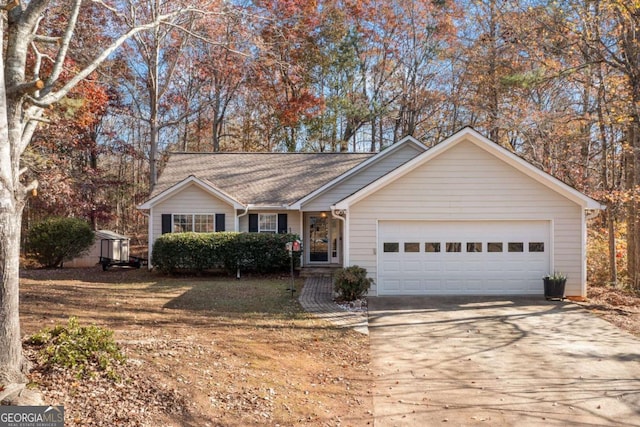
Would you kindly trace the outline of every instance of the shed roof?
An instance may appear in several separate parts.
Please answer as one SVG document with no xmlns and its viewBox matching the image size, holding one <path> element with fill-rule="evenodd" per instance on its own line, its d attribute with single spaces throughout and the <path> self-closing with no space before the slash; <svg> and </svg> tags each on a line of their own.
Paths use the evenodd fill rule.
<svg viewBox="0 0 640 427">
<path fill-rule="evenodd" d="M 127 240 L 130 238 L 127 236 L 125 236 L 109 230 L 97 230 L 95 233 L 97 238 L 99 239 L 112 240 L 121 240 L 123 239 Z"/>
</svg>

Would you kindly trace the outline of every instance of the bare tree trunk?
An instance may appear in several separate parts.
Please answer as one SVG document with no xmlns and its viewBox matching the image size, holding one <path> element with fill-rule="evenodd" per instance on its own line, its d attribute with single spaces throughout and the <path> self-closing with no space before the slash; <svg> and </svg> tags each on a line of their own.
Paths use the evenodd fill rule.
<svg viewBox="0 0 640 427">
<path fill-rule="evenodd" d="M 22 372 L 23 362 L 19 318 L 19 260 L 21 224 L 24 201 L 23 188 L 19 181 L 19 159 L 22 152 L 15 149 L 19 146 L 11 137 L 15 138 L 16 132 L 10 132 L 9 127 L 10 113 L 15 118 L 15 111 L 8 106 L 5 80 L 3 51 L 0 51 L 0 287 L 0 386 L 16 383 L 25 383 L 26 379 Z M 0 34 L 4 34 L 4 21 L 0 18 Z"/>
<path fill-rule="evenodd" d="M 487 107 L 489 118 L 487 127 L 489 132 L 489 139 L 499 144 L 499 127 L 498 123 L 499 111 L 499 100 L 498 87 L 499 81 L 497 68 L 498 54 L 497 39 L 498 38 L 496 1 L 492 0 L 490 6 L 490 12 L 489 33 L 490 43 L 487 61 L 489 65 L 489 75 L 490 85 L 487 96 Z"/>
<path fill-rule="evenodd" d="M 150 156 L 149 160 L 150 166 L 150 192 L 157 183 L 158 176 L 157 165 L 158 145 L 160 129 L 158 121 L 159 87 L 158 83 L 159 75 L 159 65 L 160 47 L 157 43 L 154 48 L 152 57 L 149 66 L 149 74 L 148 78 L 151 83 L 149 84 L 150 114 L 149 120 L 150 130 Z M 156 35 L 159 30 L 155 29 Z M 155 39 L 157 41 L 157 34 Z"/>
<path fill-rule="evenodd" d="M 41 77 L 40 59 L 32 61 L 37 40 L 36 34 L 42 19 L 48 18 L 45 10 L 49 5 L 49 0 L 32 0 L 28 2 L 17 2 L 10 8 L 3 8 L 0 18 L 0 35 L 3 41 L 3 48 L 0 52 L 0 391 L 13 383 L 25 383 L 23 371 L 27 364 L 22 354 L 19 315 L 19 266 L 21 222 L 27 194 L 37 188 L 37 180 L 24 185 L 20 179 L 26 169 L 22 169 L 21 159 L 46 108 L 60 101 L 75 86 L 88 76 L 130 37 L 142 31 L 155 28 L 165 20 L 194 10 L 189 7 L 164 15 L 157 16 L 153 21 L 135 27 L 118 37 L 88 64 L 60 85 L 58 81 L 64 70 L 67 57 L 83 2 L 79 0 L 70 1 L 67 21 L 56 40 L 57 54 L 46 58 L 53 63 Z M 29 82 L 27 76 L 36 80 Z M 26 68 L 31 67 L 28 74 Z"/>
<path fill-rule="evenodd" d="M 630 284 L 633 290 L 640 290 L 640 201 L 633 197 L 631 197 L 627 204 L 627 267 Z M 640 135 L 638 132 L 638 118 L 635 116 L 629 126 L 628 135 L 629 147 L 627 151 L 626 168 L 626 184 L 628 191 L 634 192 L 640 181 L 640 144 Z"/>
<path fill-rule="evenodd" d="M 11 197 L 6 195 L 7 188 L 3 188 L 1 199 L 3 205 L 0 209 L 0 256 L 6 261 L 0 264 L 1 291 L 0 296 L 0 324 L 2 328 L 0 332 L 0 348 L 4 349 L 0 354 L 0 384 L 21 383 L 26 382 L 23 373 L 23 361 L 19 317 L 19 256 L 22 207 L 14 200 L 5 207 L 4 202 Z"/>
<path fill-rule="evenodd" d="M 376 118 L 372 114 L 371 125 L 371 139 L 369 151 L 371 152 L 375 152 L 376 150 L 376 130 L 377 122 Z"/>
<path fill-rule="evenodd" d="M 608 241 L 609 245 L 609 282 L 616 287 L 618 286 L 618 279 L 616 259 L 616 247 L 615 224 L 615 216 L 610 207 L 607 210 L 607 221 L 609 237 Z"/>
</svg>

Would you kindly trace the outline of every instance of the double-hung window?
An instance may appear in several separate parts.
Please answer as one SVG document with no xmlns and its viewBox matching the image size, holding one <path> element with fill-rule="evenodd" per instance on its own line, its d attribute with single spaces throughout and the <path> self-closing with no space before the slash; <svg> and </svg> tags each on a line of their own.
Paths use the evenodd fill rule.
<svg viewBox="0 0 640 427">
<path fill-rule="evenodd" d="M 214 214 L 173 214 L 173 233 L 188 232 L 214 232 Z"/>
<path fill-rule="evenodd" d="M 269 214 L 259 214 L 258 224 L 259 228 L 258 231 L 262 233 L 278 233 L 278 214 L 273 214 L 267 213 Z"/>
</svg>

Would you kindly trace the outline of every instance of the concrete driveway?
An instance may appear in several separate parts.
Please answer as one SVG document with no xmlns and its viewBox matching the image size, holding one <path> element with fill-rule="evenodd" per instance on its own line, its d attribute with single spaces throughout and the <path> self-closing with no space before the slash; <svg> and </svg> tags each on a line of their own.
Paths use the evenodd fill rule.
<svg viewBox="0 0 640 427">
<path fill-rule="evenodd" d="M 369 326 L 374 380 L 374 414 L 376 426 L 429 426 L 434 425 L 539 426 L 558 425 L 593 426 L 640 426 L 640 341 L 572 303 L 548 302 L 541 298 L 425 297 L 369 297 Z"/>
</svg>

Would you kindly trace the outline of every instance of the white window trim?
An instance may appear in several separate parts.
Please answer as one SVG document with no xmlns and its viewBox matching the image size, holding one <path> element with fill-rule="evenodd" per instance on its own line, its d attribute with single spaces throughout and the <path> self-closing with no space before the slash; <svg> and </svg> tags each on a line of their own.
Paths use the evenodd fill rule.
<svg viewBox="0 0 640 427">
<path fill-rule="evenodd" d="M 278 214 L 274 212 L 266 212 L 262 213 L 258 213 L 258 233 L 272 233 L 277 234 L 278 232 Z M 263 230 L 261 226 L 262 222 L 262 216 L 264 216 L 267 215 L 275 216 L 275 228 L 272 230 Z"/>
<path fill-rule="evenodd" d="M 212 223 L 214 233 L 216 230 L 216 213 L 172 213 L 171 230 L 173 234 L 175 231 L 175 216 L 191 216 L 191 230 L 185 232 L 194 232 L 195 226 L 195 215 L 207 215 L 212 217 Z"/>
</svg>

